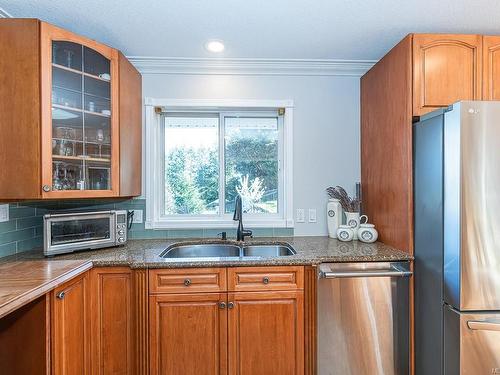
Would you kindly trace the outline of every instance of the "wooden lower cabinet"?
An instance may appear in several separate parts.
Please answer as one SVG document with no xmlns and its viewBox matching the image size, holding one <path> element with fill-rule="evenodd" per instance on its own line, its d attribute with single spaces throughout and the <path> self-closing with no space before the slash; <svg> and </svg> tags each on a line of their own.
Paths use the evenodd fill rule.
<svg viewBox="0 0 500 375">
<path fill-rule="evenodd" d="M 226 293 L 195 293 L 191 294 L 169 294 L 150 296 L 150 374 L 180 374 L 184 375 L 213 374 L 227 374 L 227 332 Z"/>
<path fill-rule="evenodd" d="M 238 283 L 225 282 L 217 283 L 219 292 L 205 292 L 185 287 L 183 293 L 160 292 L 155 286 L 161 274 L 161 280 L 182 280 L 192 274 L 203 275 L 210 273 L 214 269 L 180 270 L 150 270 L 149 313 L 149 352 L 150 374 L 158 375 L 162 374 L 265 375 L 305 375 L 304 353 L 305 349 L 304 320 L 304 296 L 303 267 L 241 267 L 217 270 L 217 280 L 225 280 L 226 270 L 230 279 L 251 281 L 244 286 L 244 291 L 239 291 Z M 276 282 L 262 282 L 267 277 Z M 281 286 L 284 290 L 275 290 Z"/>
<path fill-rule="evenodd" d="M 52 303 L 52 371 L 54 375 L 71 375 L 90 374 L 89 357 L 88 322 L 88 287 L 89 281 L 88 272 L 78 276 L 53 290 L 51 295 Z"/>
<path fill-rule="evenodd" d="M 133 327 L 133 313 L 132 294 L 133 288 L 132 281 L 133 271 L 128 267 L 110 267 L 108 268 L 95 268 L 90 271 L 90 310 L 91 374 L 96 375 L 104 375 L 111 374 L 130 375 L 134 374 Z"/>
</svg>

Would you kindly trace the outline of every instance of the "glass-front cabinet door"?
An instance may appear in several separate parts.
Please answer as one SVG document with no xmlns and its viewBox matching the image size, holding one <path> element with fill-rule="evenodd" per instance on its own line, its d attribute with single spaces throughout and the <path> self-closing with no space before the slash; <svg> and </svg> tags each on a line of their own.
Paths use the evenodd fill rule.
<svg viewBox="0 0 500 375">
<path fill-rule="evenodd" d="M 117 95 L 118 80 L 117 51 L 88 39 L 80 37 L 61 29 L 48 25 L 42 25 L 41 70 L 42 80 L 42 181 L 42 194 L 46 197 L 98 197 L 118 195 L 118 157 L 119 153 Z"/>
</svg>

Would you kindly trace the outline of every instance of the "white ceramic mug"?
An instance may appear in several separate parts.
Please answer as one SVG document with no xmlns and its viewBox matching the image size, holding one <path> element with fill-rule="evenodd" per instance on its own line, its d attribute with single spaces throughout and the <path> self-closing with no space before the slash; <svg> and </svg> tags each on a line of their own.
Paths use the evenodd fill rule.
<svg viewBox="0 0 500 375">
<path fill-rule="evenodd" d="M 358 235 L 357 234 L 361 220 L 366 220 L 363 222 L 367 224 L 368 218 L 365 214 L 360 216 L 359 212 L 345 212 L 346 220 L 346 224 L 352 228 L 354 234 L 353 236 L 353 240 L 357 240 L 358 239 Z"/>
</svg>

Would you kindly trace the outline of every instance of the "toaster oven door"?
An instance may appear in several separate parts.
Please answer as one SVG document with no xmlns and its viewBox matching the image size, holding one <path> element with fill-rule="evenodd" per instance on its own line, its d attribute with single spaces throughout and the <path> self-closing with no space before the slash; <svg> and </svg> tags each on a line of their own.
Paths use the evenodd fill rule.
<svg viewBox="0 0 500 375">
<path fill-rule="evenodd" d="M 45 255 L 51 255 L 71 252 L 76 250 L 87 249 L 95 249 L 115 245 L 116 225 L 116 218 L 113 212 L 104 212 L 100 213 L 52 215 L 44 219 L 44 251 Z"/>
</svg>

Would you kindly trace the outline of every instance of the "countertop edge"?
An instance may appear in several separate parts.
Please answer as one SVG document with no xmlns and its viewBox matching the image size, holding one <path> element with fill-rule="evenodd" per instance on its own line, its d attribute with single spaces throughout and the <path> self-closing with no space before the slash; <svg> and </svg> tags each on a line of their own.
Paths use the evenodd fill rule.
<svg viewBox="0 0 500 375">
<path fill-rule="evenodd" d="M 55 278 L 43 283 L 38 286 L 18 295 L 12 299 L 4 303 L 0 308 L 0 319 L 12 312 L 31 302 L 36 299 L 49 292 L 58 286 L 89 270 L 93 267 L 93 262 L 90 259 L 82 264 L 62 274 Z"/>
</svg>

